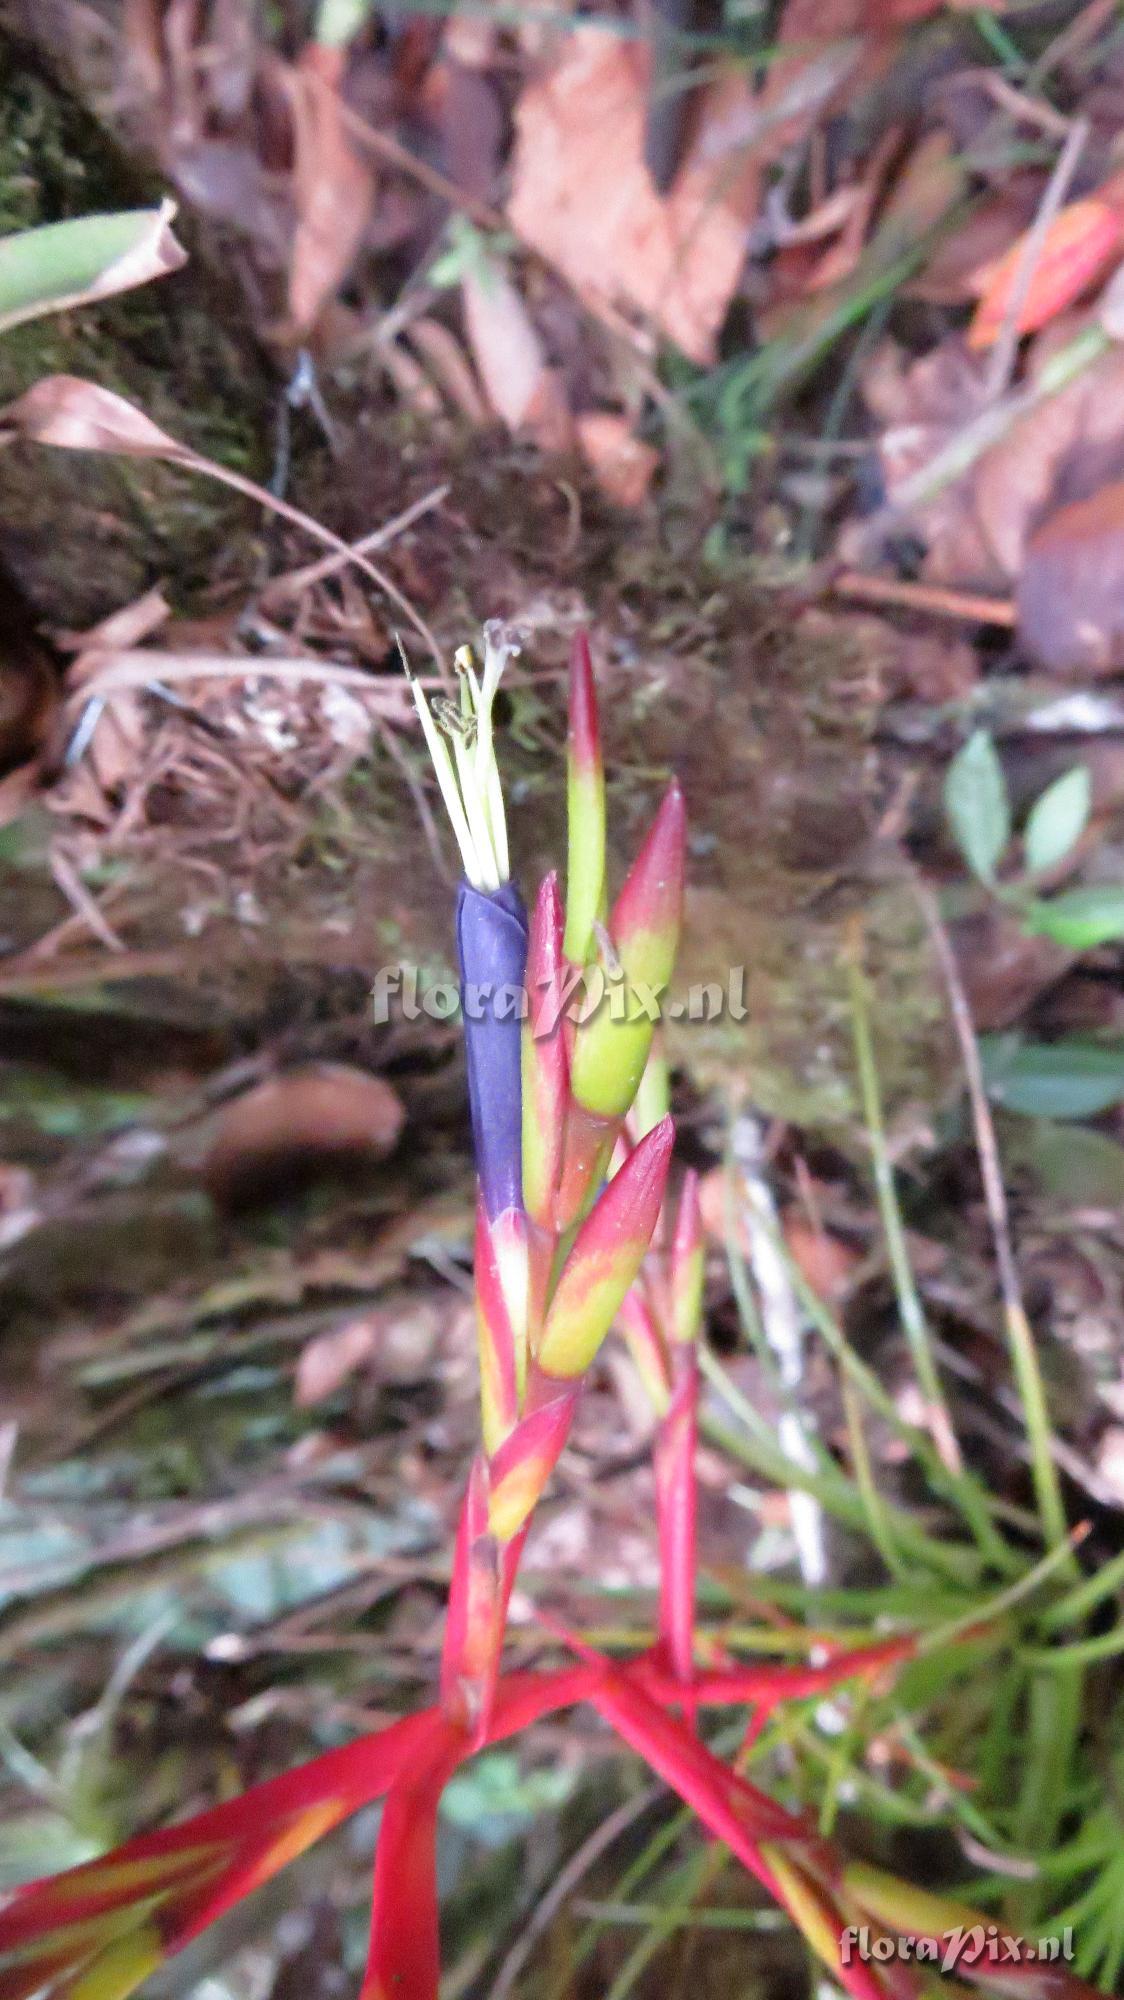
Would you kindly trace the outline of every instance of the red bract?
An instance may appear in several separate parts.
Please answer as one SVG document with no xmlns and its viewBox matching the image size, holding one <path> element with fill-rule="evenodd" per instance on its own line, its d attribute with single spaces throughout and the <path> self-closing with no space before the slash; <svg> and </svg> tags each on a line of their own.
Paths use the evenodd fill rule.
<svg viewBox="0 0 1124 2000">
<path fill-rule="evenodd" d="M 541 1230 L 552 1229 L 555 1196 L 560 1175 L 569 1087 L 568 1062 L 562 1015 L 565 999 L 565 963 L 562 946 L 563 915 L 556 874 L 552 872 L 543 880 L 532 916 L 527 968 L 527 1016 L 523 1029 L 523 1190 L 525 1210 Z"/>
<path fill-rule="evenodd" d="M 590 1215 L 581 1226 L 550 1303 L 535 1356 L 544 1374 L 570 1380 L 584 1372 L 592 1361 L 643 1261 L 662 1204 L 675 1128 L 669 1117 L 645 1136 L 616 1175 L 608 1183 Z"/>
</svg>

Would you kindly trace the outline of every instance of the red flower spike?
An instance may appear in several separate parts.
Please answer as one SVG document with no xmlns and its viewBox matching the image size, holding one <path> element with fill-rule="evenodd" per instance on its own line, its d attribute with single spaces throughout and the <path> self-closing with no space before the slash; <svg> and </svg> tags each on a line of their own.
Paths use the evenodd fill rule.
<svg viewBox="0 0 1124 2000">
<path fill-rule="evenodd" d="M 686 807 L 679 784 L 673 780 L 613 907 L 609 928 L 616 948 L 627 969 L 635 963 L 633 977 L 664 981 L 670 978 L 682 917 L 686 848 Z"/>
<path fill-rule="evenodd" d="M 605 1662 L 588 1698 L 631 1748 L 690 1805 L 710 1831 L 726 1842 L 770 1893 L 776 1894 L 775 1879 L 760 1857 L 762 1842 L 795 1843 L 811 1855 L 821 1846 L 811 1827 L 718 1759 L 677 1717 L 666 1714 L 632 1675 Z"/>
<path fill-rule="evenodd" d="M 670 1408 L 661 1425 L 655 1449 L 655 1465 L 660 1562 L 659 1635 L 673 1673 L 684 1686 L 693 1683 L 697 1568 L 697 1503 L 696 1460 L 698 1425 L 698 1366 L 695 1348 L 677 1344 L 673 1350 L 673 1394 Z"/>
<path fill-rule="evenodd" d="M 537 1354 L 538 1365 L 547 1375 L 566 1380 L 577 1380 L 588 1368 L 639 1271 L 660 1212 L 674 1138 L 674 1125 L 668 1116 L 639 1143 L 621 1170 L 608 1182 L 579 1232 L 564 1266 L 548 1310 Z"/>
<path fill-rule="evenodd" d="M 668 791 L 612 911 L 608 931 L 624 978 L 620 1001 L 602 1006 L 576 1028 L 571 1065 L 571 1090 L 578 1104 L 602 1117 L 623 1117 L 634 1099 L 649 1055 L 661 996 L 671 978 L 681 929 L 686 849 L 686 813 L 682 793 L 675 782 Z"/>
<path fill-rule="evenodd" d="M 376 1847 L 369 1956 L 359 2000 L 437 2000 L 440 1978 L 439 1914 L 436 1875 L 436 1823 L 441 1794 L 450 1776 L 471 1751 L 471 1741 L 453 1725 L 438 1717 L 425 1755 L 409 1774 L 396 1780 L 387 1797 Z"/>
<path fill-rule="evenodd" d="M 523 1196 L 527 1213 L 543 1228 L 553 1227 L 554 1198 L 560 1175 L 569 1089 L 569 1067 L 562 1017 L 564 1003 L 563 914 L 556 873 L 550 872 L 541 885 L 532 916 L 526 978 L 528 1005 L 522 1035 Z"/>
<path fill-rule="evenodd" d="M 599 719 L 588 637 L 584 631 L 576 633 L 571 650 L 567 766 L 568 850 L 565 955 L 571 963 L 582 966 L 591 956 L 594 922 L 602 915 L 605 891 L 605 791 Z"/>
<path fill-rule="evenodd" d="M 679 1344 L 695 1344 L 701 1331 L 705 1269 L 705 1258 L 698 1175 L 690 1169 L 684 1178 L 672 1241 L 670 1261 L 670 1332 L 672 1340 Z"/>
</svg>

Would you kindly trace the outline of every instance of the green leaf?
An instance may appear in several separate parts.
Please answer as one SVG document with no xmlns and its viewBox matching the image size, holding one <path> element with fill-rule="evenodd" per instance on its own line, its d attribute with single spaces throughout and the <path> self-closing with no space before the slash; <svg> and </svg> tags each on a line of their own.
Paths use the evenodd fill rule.
<svg viewBox="0 0 1124 2000">
<path fill-rule="evenodd" d="M 1010 808 L 1005 778 L 991 736 L 978 728 L 955 756 L 946 775 L 944 790 L 945 805 L 957 843 L 969 867 L 978 879 L 988 884 L 994 880 L 996 867 L 1011 838 Z"/>
<path fill-rule="evenodd" d="M 1020 1130 L 1009 1135 L 1005 1129 L 1004 1156 L 1029 1171 L 1043 1192 L 1072 1208 L 1089 1207 L 1116 1209 L 1124 1205 L 1124 1146 L 1101 1130 L 1047 1120 L 1019 1121 Z"/>
<path fill-rule="evenodd" d="M 1067 949 L 1081 951 L 1124 938 L 1124 886 L 1105 884 L 1072 889 L 1046 901 L 1037 901 L 1027 906 L 1023 918 L 1026 929 L 1034 934 L 1050 937 Z"/>
<path fill-rule="evenodd" d="M 93 302 L 177 270 L 185 261 L 185 253 L 169 227 L 176 211 L 173 202 L 166 201 L 157 209 L 88 215 L 16 233 L 0 240 L 0 333 L 42 314 Z"/>
<path fill-rule="evenodd" d="M 980 1047 L 988 1095 L 1007 1109 L 1044 1118 L 1081 1118 L 1093 1116 L 1124 1100 L 1124 1043 L 1103 1043 L 1075 1037 L 1053 1043 L 1022 1042 L 1017 1036 L 981 1036 Z"/>
<path fill-rule="evenodd" d="M 1058 778 L 1037 799 L 1028 817 L 1024 834 L 1024 842 L 1027 865 L 1032 872 L 1037 873 L 1053 868 L 1073 849 L 1087 824 L 1091 803 L 1090 775 L 1086 766 L 1080 764 Z"/>
</svg>

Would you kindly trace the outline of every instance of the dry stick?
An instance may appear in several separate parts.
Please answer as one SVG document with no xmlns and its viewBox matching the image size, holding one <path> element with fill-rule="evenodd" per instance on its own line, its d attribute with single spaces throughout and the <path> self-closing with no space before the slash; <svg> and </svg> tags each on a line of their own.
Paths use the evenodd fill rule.
<svg viewBox="0 0 1124 2000">
<path fill-rule="evenodd" d="M 1064 139 L 1071 130 L 1071 121 L 1043 100 L 1032 97 L 1017 88 L 1006 78 L 991 69 L 962 73 L 976 79 L 996 104 L 1017 120 L 1033 124 L 1056 137 Z"/>
<path fill-rule="evenodd" d="M 369 697 L 374 711 L 406 720 L 411 709 L 407 685 L 373 676 L 368 670 L 347 666 L 310 655 L 270 656 L 170 650 L 137 647 L 102 653 L 97 668 L 70 699 L 85 702 L 94 694 L 107 695 L 119 690 L 145 686 L 152 681 L 266 679 L 352 687 Z"/>
<path fill-rule="evenodd" d="M 442 504 L 451 490 L 449 483 L 437 486 L 377 529 L 350 545 L 351 557 L 371 554 L 385 546 L 426 514 Z M 349 558 L 338 552 L 299 568 L 269 578 L 261 593 L 262 601 L 270 601 L 279 596 L 295 595 L 335 574 L 344 567 Z"/>
<path fill-rule="evenodd" d="M 1118 0 L 1090 0 L 1090 4 L 1065 26 L 1049 44 L 1034 64 L 1027 77 L 1027 88 L 1039 89 L 1049 74 L 1062 62 L 1067 60 L 1079 51 L 1086 41 L 1093 39 L 1112 18 L 1118 8 Z"/>
<path fill-rule="evenodd" d="M 50 859 L 51 871 L 57 885 L 77 915 L 107 949 L 115 953 L 122 953 L 126 948 L 122 940 L 112 928 L 95 899 L 86 888 L 76 870 L 65 856 L 56 849 Z"/>
<path fill-rule="evenodd" d="M 506 1956 L 489 1991 L 489 2000 L 507 2000 L 533 1949 L 559 1910 L 587 1872 L 601 1857 L 663 1794 L 663 1785 L 651 1785 L 634 1799 L 626 1801 L 604 1820 L 574 1853 L 537 1904 L 520 1935 Z"/>
<path fill-rule="evenodd" d="M 177 444 L 163 455 L 171 462 L 210 477 L 266 507 L 332 549 L 343 563 L 351 563 L 363 572 L 404 613 L 427 644 L 443 678 L 451 678 L 441 649 L 430 627 L 416 607 L 386 574 L 346 541 L 302 510 L 267 490 L 256 482 L 185 446 Z"/>
<path fill-rule="evenodd" d="M 890 605 L 971 622 L 1013 628 L 1018 620 L 1013 601 L 903 579 L 887 578 L 853 570 L 843 570 L 829 578 L 830 593 L 850 600 L 877 605 Z"/>
<path fill-rule="evenodd" d="M 794 1399 L 798 1395 L 804 1371 L 802 1314 L 779 1246 L 780 1223 L 773 1195 L 764 1171 L 764 1155 L 759 1121 L 749 1113 L 742 1113 L 734 1123 L 731 1151 L 747 1188 L 744 1216 L 749 1260 L 760 1299 L 760 1319 L 769 1345 L 775 1354 L 781 1383 Z M 802 1579 L 810 1587 L 823 1585 L 827 1571 L 823 1516 L 819 1501 L 812 1493 L 791 1489 L 789 1504 Z M 814 1473 L 817 1464 L 799 1412 L 794 1407 L 781 1411 L 777 1436 L 785 1453 L 801 1469 Z"/>
<path fill-rule="evenodd" d="M 1031 1450 L 1031 1468 L 1038 1508 L 1047 1544 L 1053 1549 L 1066 1545 L 1068 1531 L 1059 1481 L 1051 1452 L 1050 1421 L 1033 1333 L 1025 1311 L 1010 1230 L 1008 1206 L 971 1009 L 948 934 L 932 891 L 915 876 L 915 889 L 946 987 L 965 1074 L 1010 1348 Z"/>
<path fill-rule="evenodd" d="M 1033 223 L 1023 242 L 1001 328 L 991 353 L 984 389 L 985 403 L 990 404 L 998 400 L 1009 387 L 1016 360 L 1021 333 L 1019 323 L 1050 229 L 1063 203 L 1090 132 L 1089 120 L 1082 117 L 1075 119 L 1045 189 Z"/>
</svg>

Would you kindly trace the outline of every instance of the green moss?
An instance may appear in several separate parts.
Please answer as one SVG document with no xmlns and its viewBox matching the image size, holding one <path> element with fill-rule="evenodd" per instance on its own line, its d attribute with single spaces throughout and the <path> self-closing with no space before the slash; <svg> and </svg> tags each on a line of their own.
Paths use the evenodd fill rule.
<svg viewBox="0 0 1124 2000">
<path fill-rule="evenodd" d="M 156 463 L 18 447 L 0 455 L 0 550 L 43 616 L 55 624 L 80 626 L 106 614 L 159 578 L 166 580 L 176 604 L 191 609 L 225 576 L 240 583 L 252 569 L 260 521 L 255 507 L 216 486 Z M 46 374 L 67 373 L 88 378 L 131 399 L 171 434 L 236 470 L 260 476 L 270 455 L 271 387 L 263 356 L 231 310 L 229 282 L 211 266 L 211 251 L 188 217 L 175 226 L 190 255 L 187 267 L 166 279 L 98 305 L 30 323 L 0 339 L 0 402 L 11 401 Z M 122 160 L 98 122 L 27 62 L 23 52 L 0 37 L 0 229 L 8 230 L 158 199 L 165 190 L 154 178 Z"/>
</svg>

